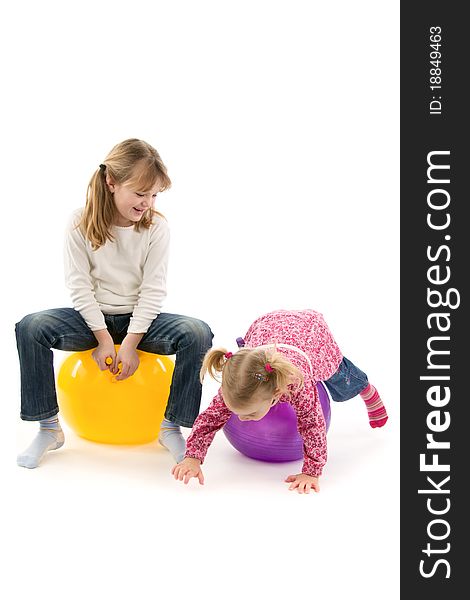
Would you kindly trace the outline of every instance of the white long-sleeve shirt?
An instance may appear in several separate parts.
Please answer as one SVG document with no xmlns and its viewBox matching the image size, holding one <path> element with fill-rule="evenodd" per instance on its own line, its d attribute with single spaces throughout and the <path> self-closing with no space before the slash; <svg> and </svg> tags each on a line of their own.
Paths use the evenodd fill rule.
<svg viewBox="0 0 470 600">
<path fill-rule="evenodd" d="M 80 219 L 83 208 L 74 212 L 66 230 L 64 260 L 66 286 L 70 289 L 73 306 L 82 315 L 90 329 L 94 331 L 106 328 L 104 314 L 119 314 L 132 313 L 127 333 L 145 333 L 152 322 L 161 311 L 163 301 L 166 295 L 166 282 L 169 247 L 169 228 L 166 220 L 158 216 L 154 216 L 154 222 L 149 229 L 142 228 L 138 233 L 133 226 L 127 227 L 112 226 L 113 241 L 108 241 L 97 250 L 93 250 L 90 243 L 76 226 Z"/>
</svg>

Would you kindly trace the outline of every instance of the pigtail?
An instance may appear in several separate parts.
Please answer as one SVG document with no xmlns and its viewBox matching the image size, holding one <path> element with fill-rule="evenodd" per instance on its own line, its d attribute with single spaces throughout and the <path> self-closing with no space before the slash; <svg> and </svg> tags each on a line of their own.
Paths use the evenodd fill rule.
<svg viewBox="0 0 470 600">
<path fill-rule="evenodd" d="M 107 240 L 112 241 L 113 238 L 110 232 L 115 215 L 115 208 L 113 198 L 106 183 L 106 176 L 107 170 L 106 165 L 101 165 L 99 169 L 95 171 L 88 185 L 86 199 L 86 203 L 81 220 L 78 226 L 87 240 L 91 243 L 93 250 L 97 250 L 100 247 L 105 244 Z"/>
<path fill-rule="evenodd" d="M 302 372 L 281 354 L 277 352 L 266 352 L 265 357 L 266 361 L 264 367 L 265 381 L 272 381 L 275 388 L 280 390 L 284 393 L 288 393 L 290 384 L 297 389 L 302 389 L 304 382 Z"/>
<path fill-rule="evenodd" d="M 206 373 L 207 373 L 216 381 L 220 382 L 220 379 L 217 375 L 222 372 L 226 361 L 227 350 L 220 348 L 218 349 L 210 349 L 206 354 L 203 360 L 202 366 L 200 372 L 200 380 L 202 384 L 202 382 Z"/>
</svg>

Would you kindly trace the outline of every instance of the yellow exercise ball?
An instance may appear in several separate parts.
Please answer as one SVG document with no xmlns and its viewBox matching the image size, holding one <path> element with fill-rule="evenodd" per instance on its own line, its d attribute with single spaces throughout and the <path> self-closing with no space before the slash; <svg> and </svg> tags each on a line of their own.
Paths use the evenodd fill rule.
<svg viewBox="0 0 470 600">
<path fill-rule="evenodd" d="M 74 353 L 66 358 L 60 367 L 57 378 L 57 393 L 60 412 L 65 421 L 76 434 L 91 441 L 112 444 L 144 444 L 157 439 L 168 399 L 174 367 L 173 361 L 165 356 L 138 351 L 140 364 L 133 376 L 119 382 L 109 370 L 101 371 L 92 357 L 93 350 Z"/>
</svg>

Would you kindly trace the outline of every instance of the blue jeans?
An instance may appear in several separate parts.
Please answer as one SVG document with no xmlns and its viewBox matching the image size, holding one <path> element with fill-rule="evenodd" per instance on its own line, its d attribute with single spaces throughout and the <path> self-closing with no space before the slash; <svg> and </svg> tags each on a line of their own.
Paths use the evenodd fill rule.
<svg viewBox="0 0 470 600">
<path fill-rule="evenodd" d="M 368 380 L 367 375 L 358 368 L 350 361 L 344 356 L 336 373 L 329 379 L 323 382 L 327 387 L 332 399 L 339 402 L 348 400 L 356 396 L 366 388 L 368 384 Z"/>
<path fill-rule="evenodd" d="M 16 334 L 21 376 L 21 418 L 30 422 L 50 417 L 58 413 L 58 408 L 55 385 L 52 348 L 67 351 L 82 351 L 94 348 L 98 345 L 95 337 L 78 311 L 72 308 L 60 308 L 47 310 L 25 316 L 16 326 Z M 199 378 L 199 373 L 204 355 L 211 346 L 213 335 L 208 325 L 200 320 L 175 314 L 161 313 L 156 317 L 138 345 L 139 350 L 162 355 L 176 355 L 175 367 L 165 417 L 176 424 L 191 428 L 199 412 L 202 388 Z M 126 334 L 131 314 L 105 315 L 106 324 L 115 344 L 121 344 Z"/>
</svg>

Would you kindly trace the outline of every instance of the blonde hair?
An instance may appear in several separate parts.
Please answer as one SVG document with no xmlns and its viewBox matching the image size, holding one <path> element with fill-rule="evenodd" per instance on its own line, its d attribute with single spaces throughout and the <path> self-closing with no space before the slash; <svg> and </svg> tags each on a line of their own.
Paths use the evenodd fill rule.
<svg viewBox="0 0 470 600">
<path fill-rule="evenodd" d="M 289 385 L 293 385 L 299 389 L 303 386 L 303 377 L 301 371 L 274 348 L 243 348 L 232 354 L 227 354 L 227 350 L 222 348 L 209 350 L 204 358 L 200 373 L 201 382 L 207 372 L 214 379 L 222 383 L 222 390 L 224 398 L 228 400 L 232 408 L 241 410 L 253 404 L 253 398 L 262 401 L 272 399 L 277 392 L 290 394 Z M 272 370 L 266 370 L 267 363 Z M 221 373 L 221 378 L 217 376 Z"/>
<path fill-rule="evenodd" d="M 167 189 L 172 185 L 167 170 L 157 150 L 142 140 L 132 138 L 115 145 L 103 162 L 93 175 L 87 188 L 86 203 L 80 222 L 78 226 L 87 240 L 91 242 L 92 247 L 95 251 L 109 240 L 114 240 L 110 230 L 115 219 L 116 209 L 113 196 L 106 182 L 106 175 L 116 184 L 125 184 L 131 186 L 138 192 L 147 192 L 158 182 L 161 192 Z M 142 228 L 150 228 L 154 215 L 164 216 L 151 207 L 145 211 L 140 221 L 134 224 L 134 228 L 137 232 Z"/>
</svg>

